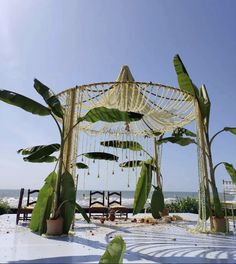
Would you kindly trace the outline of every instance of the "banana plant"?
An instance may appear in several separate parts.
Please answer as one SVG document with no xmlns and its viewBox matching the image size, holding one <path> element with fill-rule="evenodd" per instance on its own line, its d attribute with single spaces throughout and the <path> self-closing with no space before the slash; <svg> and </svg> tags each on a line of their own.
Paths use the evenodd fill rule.
<svg viewBox="0 0 236 264">
<path fill-rule="evenodd" d="M 210 137 L 209 129 L 210 123 L 209 124 L 210 116 L 211 104 L 206 87 L 202 85 L 199 90 L 190 78 L 188 73 L 179 55 L 175 55 L 173 62 L 178 79 L 180 89 L 192 95 L 196 100 L 199 106 L 200 113 L 201 119 L 203 126 L 203 130 L 205 141 L 204 149 L 207 157 L 209 173 L 210 177 L 210 183 L 212 191 L 214 207 L 214 212 L 215 216 L 220 218 L 224 216 L 216 184 L 215 177 L 215 173 L 216 169 L 220 164 L 224 164 L 226 169 L 232 179 L 235 183 L 235 171 L 234 166 L 226 162 L 221 162 L 214 166 L 213 162 L 212 149 L 212 144 L 214 140 L 217 136 L 223 132 L 229 132 L 236 135 L 236 127 L 225 127 L 214 135 Z M 208 183 L 206 187 L 208 188 Z"/>
<path fill-rule="evenodd" d="M 18 152 L 25 156 L 24 160 L 28 162 L 57 162 L 54 171 L 46 178 L 44 186 L 40 190 L 37 203 L 33 212 L 30 226 L 33 231 L 41 234 L 46 231 L 46 219 L 50 218 L 55 219 L 60 215 L 64 220 L 63 233 L 68 234 L 73 219 L 75 208 L 79 210 L 87 221 L 90 221 L 82 208 L 76 203 L 76 193 L 74 181 L 72 176 L 66 169 L 63 163 L 64 149 L 71 132 L 73 128 L 81 122 L 85 121 L 90 122 L 104 121 L 105 122 L 123 122 L 127 123 L 140 120 L 143 115 L 139 113 L 120 111 L 116 109 L 110 109 L 103 107 L 98 107 L 90 110 L 83 117 L 79 117 L 74 125 L 67 134 L 65 134 L 64 109 L 56 95 L 45 85 L 35 78 L 34 83 L 34 88 L 43 98 L 47 105 L 47 107 L 29 98 L 11 91 L 5 90 L 0 90 L 0 100 L 4 102 L 18 107 L 33 114 L 41 116 L 51 116 L 57 126 L 60 137 L 60 143 L 56 143 L 48 145 L 43 145 L 20 149 Z M 59 155 L 56 157 L 51 155 L 59 150 Z M 85 165 L 77 164 L 77 167 L 86 167 Z"/>
<path fill-rule="evenodd" d="M 139 160 L 132 160 L 124 162 L 119 165 L 122 168 L 141 167 L 140 175 L 135 189 L 133 209 L 133 214 L 138 214 L 144 207 L 148 198 L 149 194 L 151 190 L 152 182 L 152 173 L 157 171 L 156 167 L 155 160 L 138 142 L 134 141 L 128 141 L 113 140 L 109 141 L 105 141 L 100 143 L 100 144 L 106 147 L 111 147 L 124 149 L 128 149 L 134 151 L 139 151 L 143 150 L 151 158 L 145 161 Z M 152 207 L 153 217 L 158 219 L 160 215 L 159 212 L 163 211 L 164 205 L 164 197 L 162 191 L 162 189 L 155 186 L 153 186 L 154 190 L 152 197 L 152 204 L 151 202 Z M 161 207 L 163 203 L 163 208 Z M 158 191 L 158 195 L 156 194 Z"/>
</svg>

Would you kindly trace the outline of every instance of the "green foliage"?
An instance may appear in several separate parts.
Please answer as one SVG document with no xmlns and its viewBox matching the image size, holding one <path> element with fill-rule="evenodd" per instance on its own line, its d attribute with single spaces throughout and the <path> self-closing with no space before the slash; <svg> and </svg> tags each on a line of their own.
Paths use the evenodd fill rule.
<svg viewBox="0 0 236 264">
<path fill-rule="evenodd" d="M 108 245 L 105 252 L 100 259 L 99 264 L 105 264 L 105 263 L 109 264 L 114 263 L 119 264 L 123 263 L 123 256 L 125 252 L 126 248 L 126 245 L 122 237 L 117 235 L 114 238 Z"/>
<path fill-rule="evenodd" d="M 236 128 L 234 127 L 226 127 L 225 126 L 224 131 L 227 131 L 235 135 L 236 135 Z"/>
<path fill-rule="evenodd" d="M 157 219 L 160 218 L 161 218 L 160 213 L 161 212 L 163 211 L 165 205 L 164 204 L 164 196 L 161 188 L 158 185 L 157 187 L 153 186 L 154 188 L 154 189 L 151 200 L 151 211 L 153 218 Z"/>
<path fill-rule="evenodd" d="M 0 90 L 0 100 L 9 104 L 19 107 L 24 110 L 33 114 L 44 116 L 50 115 L 50 109 L 33 100 L 29 98 L 11 91 L 5 90 Z"/>
<path fill-rule="evenodd" d="M 225 162 L 223 163 L 225 167 L 225 168 L 230 176 L 233 183 L 236 184 L 236 171 L 232 164 L 230 164 Z"/>
<path fill-rule="evenodd" d="M 180 89 L 184 91 L 189 93 L 196 98 L 199 104 L 199 105 L 203 120 L 204 120 L 204 124 L 208 132 L 210 109 L 211 106 L 210 101 L 205 86 L 201 87 L 200 90 L 195 86 L 190 78 L 186 69 L 179 55 L 176 55 L 173 62 L 178 79 L 178 81 Z"/>
<path fill-rule="evenodd" d="M 7 214 L 11 212 L 11 209 L 8 203 L 9 202 L 3 201 L 1 198 L 0 200 L 0 215 L 5 214 Z"/>
<path fill-rule="evenodd" d="M 134 197 L 133 214 L 137 214 L 143 209 L 150 192 L 152 179 L 152 165 L 151 165 L 153 161 L 152 160 L 148 160 L 148 161 L 143 162 L 141 170 L 140 176 L 136 185 L 136 189 L 135 192 Z"/>
<path fill-rule="evenodd" d="M 177 198 L 177 201 L 170 204 L 166 204 L 166 206 L 169 210 L 169 212 L 174 213 L 198 213 L 198 200 L 194 198 L 190 197 L 185 197 L 187 198 Z"/>
<path fill-rule="evenodd" d="M 208 94 L 207 90 L 204 85 L 199 89 L 199 93 L 198 100 L 200 108 L 204 123 L 207 133 L 209 129 L 209 121 L 210 117 L 211 103 Z"/>
<path fill-rule="evenodd" d="M 177 128 L 173 131 L 172 136 L 178 137 L 187 136 L 192 137 L 196 137 L 196 134 L 189 130 L 185 128 L 181 127 L 182 128 Z"/>
<path fill-rule="evenodd" d="M 94 159 L 107 160 L 118 161 L 119 158 L 115 155 L 109 153 L 101 152 L 90 152 L 88 153 L 83 153 L 82 155 L 90 159 Z"/>
<path fill-rule="evenodd" d="M 139 121 L 143 116 L 143 115 L 139 113 L 129 112 L 120 111 L 117 109 L 111 109 L 104 107 L 98 107 L 93 109 L 92 109 L 86 113 L 86 115 L 82 117 L 78 118 L 78 122 L 87 121 L 87 122 L 91 122 L 93 123 L 98 121 L 111 122 L 111 123 L 116 122 L 128 122 Z"/>
<path fill-rule="evenodd" d="M 108 147 L 112 147 L 125 149 L 129 149 L 133 151 L 140 151 L 142 150 L 142 146 L 137 142 L 133 141 L 124 141 L 116 140 L 112 140 L 110 141 L 106 141 L 99 143 L 102 145 Z"/>
<path fill-rule="evenodd" d="M 138 167 L 142 166 L 143 161 L 141 160 L 134 160 L 125 162 L 119 164 L 119 166 L 123 168 Z"/>
<path fill-rule="evenodd" d="M 22 154 L 29 153 L 33 153 L 28 156 L 23 158 L 25 160 L 23 161 L 34 162 L 44 162 L 48 160 L 50 162 L 51 162 L 55 161 L 53 157 L 49 158 L 51 154 L 59 150 L 60 148 L 60 144 L 49 144 L 51 145 L 47 145 L 35 146 L 35 147 L 18 150 L 18 154 L 20 151 Z"/>
<path fill-rule="evenodd" d="M 63 118 L 63 109 L 59 100 L 58 99 L 50 89 L 45 85 L 36 79 L 34 81 L 34 87 L 38 93 L 42 96 L 45 101 L 49 106 L 54 114 L 59 117 L 62 118 Z"/>
<path fill-rule="evenodd" d="M 45 147 L 50 146 L 54 149 L 56 149 L 53 151 L 58 151 L 60 148 L 60 144 L 59 144 L 53 143 L 55 144 L 47 145 L 40 145 L 26 148 L 22 149 L 20 149 L 16 152 L 19 153 L 21 153 L 23 155 L 30 155 L 36 152 L 37 152 L 42 149 L 45 149 Z"/>
<path fill-rule="evenodd" d="M 89 167 L 85 164 L 81 162 L 77 162 L 76 165 L 77 168 L 80 169 L 88 169 Z"/>
<path fill-rule="evenodd" d="M 77 211 L 78 209 L 78 211 L 88 223 L 90 223 L 90 219 L 87 215 L 84 209 L 77 203 L 75 205 Z"/>
<path fill-rule="evenodd" d="M 158 145 L 160 145 L 164 143 L 168 143 L 168 142 L 177 144 L 181 146 L 185 146 L 193 143 L 196 143 L 194 139 L 190 138 L 177 137 L 173 136 L 175 137 L 170 137 L 159 139 L 157 142 Z"/>
<path fill-rule="evenodd" d="M 45 180 L 45 184 L 44 185 L 40 190 L 38 195 L 37 202 L 33 211 L 31 220 L 30 225 L 31 230 L 34 232 L 38 232 L 40 235 L 46 232 L 46 220 L 49 219 L 51 211 L 53 201 L 53 197 L 56 179 L 57 178 L 57 174 L 53 171 Z"/>
<path fill-rule="evenodd" d="M 68 234 L 71 224 L 73 220 L 76 203 L 76 194 L 74 182 L 73 177 L 68 171 L 65 171 L 62 175 L 61 179 L 61 183 L 60 206 L 60 214 L 64 220 L 63 225 L 63 232 L 64 234 Z"/>
<path fill-rule="evenodd" d="M 179 55 L 176 55 L 173 61 L 175 69 L 178 79 L 179 85 L 181 90 L 190 94 L 195 97 L 198 93 L 198 89 L 197 88 L 193 83 L 189 76 L 187 71 Z"/>
<path fill-rule="evenodd" d="M 25 158 L 22 159 L 25 161 L 31 162 L 34 163 L 50 163 L 54 162 L 58 160 L 55 156 L 43 156 L 42 158 L 29 160 L 25 157 Z"/>
</svg>

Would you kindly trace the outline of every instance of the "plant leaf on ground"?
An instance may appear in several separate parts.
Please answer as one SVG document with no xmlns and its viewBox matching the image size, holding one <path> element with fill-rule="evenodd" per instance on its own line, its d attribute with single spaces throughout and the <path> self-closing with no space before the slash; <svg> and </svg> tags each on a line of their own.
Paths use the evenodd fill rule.
<svg viewBox="0 0 236 264">
<path fill-rule="evenodd" d="M 123 256 L 125 252 L 126 248 L 126 245 L 122 237 L 117 235 L 117 236 L 114 237 L 112 241 L 108 244 L 105 252 L 100 259 L 99 264 L 103 264 L 108 263 L 106 264 L 114 263 L 119 264 L 123 263 Z"/>
</svg>

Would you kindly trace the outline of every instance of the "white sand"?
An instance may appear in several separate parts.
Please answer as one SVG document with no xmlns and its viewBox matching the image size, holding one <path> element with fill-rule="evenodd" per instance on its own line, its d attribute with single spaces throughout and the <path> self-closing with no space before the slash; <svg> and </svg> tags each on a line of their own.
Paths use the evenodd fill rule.
<svg viewBox="0 0 236 264">
<path fill-rule="evenodd" d="M 189 221 L 183 221 L 170 224 L 163 224 L 153 225 L 149 224 L 133 223 L 129 220 L 127 221 L 119 220 L 115 222 L 106 221 L 103 225 L 99 221 L 89 224 L 81 220 L 76 221 L 75 234 L 67 237 L 48 238 L 34 234 L 24 225 L 15 226 L 15 215 L 4 215 L 0 216 L 0 263 L 98 263 L 101 255 L 102 255 L 108 242 L 117 234 L 122 235 L 127 245 L 127 249 L 124 258 L 124 263 L 236 263 L 236 235 L 217 235 L 195 234 L 187 231 L 187 227 L 191 227 L 195 225 L 197 220 L 197 216 L 192 214 L 179 214 Z M 143 215 L 138 216 L 143 218 Z"/>
</svg>

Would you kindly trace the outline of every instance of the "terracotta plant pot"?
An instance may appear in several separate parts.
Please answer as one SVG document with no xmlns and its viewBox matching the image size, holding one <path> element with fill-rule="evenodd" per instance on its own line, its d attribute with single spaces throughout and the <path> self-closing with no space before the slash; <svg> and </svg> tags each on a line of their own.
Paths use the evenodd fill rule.
<svg viewBox="0 0 236 264">
<path fill-rule="evenodd" d="M 225 218 L 224 217 L 220 218 L 215 216 L 213 216 L 213 224 L 214 230 L 215 232 L 219 232 L 226 233 L 227 231 L 227 222 Z"/>
<path fill-rule="evenodd" d="M 169 215 L 169 211 L 168 208 L 164 208 L 162 212 L 161 211 L 161 215 L 162 217 L 167 216 Z"/>
<path fill-rule="evenodd" d="M 61 235 L 63 232 L 63 219 L 64 218 L 60 217 L 56 219 L 48 219 L 47 222 L 47 230 L 46 234 L 49 235 Z"/>
</svg>

